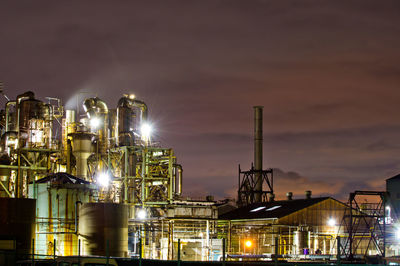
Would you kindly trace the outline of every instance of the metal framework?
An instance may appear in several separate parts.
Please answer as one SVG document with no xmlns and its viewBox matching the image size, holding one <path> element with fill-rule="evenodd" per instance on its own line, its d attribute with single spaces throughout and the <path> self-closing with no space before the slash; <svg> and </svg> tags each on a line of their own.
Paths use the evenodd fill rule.
<svg viewBox="0 0 400 266">
<path fill-rule="evenodd" d="M 28 182 L 35 182 L 38 176 L 44 176 L 52 171 L 53 167 L 52 162 L 52 156 L 56 156 L 60 152 L 57 150 L 48 149 L 28 148 L 20 148 L 16 150 L 16 155 L 15 162 L 11 162 L 14 164 L 8 165 L 0 165 L 0 169 L 6 169 L 15 174 L 9 176 L 14 176 L 14 180 L 9 180 L 7 186 L 0 181 L 1 189 L 9 196 L 22 197 L 28 195 L 27 186 Z"/>
<path fill-rule="evenodd" d="M 339 232 L 344 232 L 345 235 L 340 244 L 341 250 L 341 254 L 345 255 L 349 260 L 353 260 L 356 254 L 366 256 L 371 249 L 375 249 L 378 254 L 384 257 L 385 256 L 386 242 L 386 212 L 385 214 L 386 197 L 387 193 L 380 191 L 355 191 L 349 195 L 348 207 L 343 217 L 341 224 L 339 228 Z M 360 196 L 368 196 L 370 200 L 375 200 L 375 203 L 360 202 Z"/>
<path fill-rule="evenodd" d="M 261 201 L 265 203 L 268 199 L 267 197 L 268 193 L 273 193 L 273 170 L 272 168 L 265 170 L 256 170 L 252 164 L 250 171 L 242 171 L 239 164 L 238 179 L 238 205 L 241 206 L 248 205 L 256 202 L 255 196 L 257 193 L 261 194 Z M 257 183 L 259 182 L 257 177 L 261 177 L 262 191 L 257 190 Z"/>
<path fill-rule="evenodd" d="M 124 188 L 121 192 L 123 202 L 128 203 L 133 203 L 134 205 L 151 206 L 158 206 L 167 204 L 174 199 L 174 178 L 176 174 L 174 170 L 176 163 L 176 159 L 172 149 L 159 148 L 155 147 L 125 146 L 114 148 L 108 153 L 108 166 L 115 177 L 120 177 Z"/>
</svg>

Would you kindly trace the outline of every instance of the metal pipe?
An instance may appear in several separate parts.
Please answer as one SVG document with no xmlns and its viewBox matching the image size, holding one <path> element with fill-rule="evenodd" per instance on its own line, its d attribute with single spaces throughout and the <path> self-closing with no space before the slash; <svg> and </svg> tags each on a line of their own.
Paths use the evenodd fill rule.
<svg viewBox="0 0 400 266">
<path fill-rule="evenodd" d="M 78 204 L 82 204 L 82 202 L 80 201 L 76 201 L 75 204 L 75 230 L 74 234 L 77 234 L 78 232 L 78 210 L 77 206 Z"/>
<path fill-rule="evenodd" d="M 134 130 L 138 130 L 137 125 L 134 124 L 132 119 L 134 115 L 134 108 L 140 108 L 140 123 L 144 123 L 147 119 L 148 111 L 147 105 L 143 101 L 131 98 L 125 95 L 118 101 L 117 110 L 117 122 L 115 134 L 117 142 L 119 146 L 128 146 L 134 145 L 134 136 L 132 132 Z"/>
<path fill-rule="evenodd" d="M 19 106 L 21 101 L 24 100 L 30 99 L 34 99 L 34 94 L 32 91 L 28 91 L 24 93 L 17 96 L 16 101 L 17 116 L 16 117 L 16 130 L 18 133 L 19 135 L 19 130 L 20 124 L 19 126 L 20 120 L 20 106 Z M 19 142 L 19 138 L 18 136 L 18 140 Z"/>
<path fill-rule="evenodd" d="M 175 186 L 175 194 L 180 196 L 182 193 L 182 188 L 183 170 L 182 165 L 178 164 L 175 165 L 177 170 L 176 169 Z"/>
<path fill-rule="evenodd" d="M 255 193 L 255 202 L 262 202 L 262 188 L 263 182 L 262 178 L 263 160 L 263 106 L 254 106 L 254 159 L 256 180 Z"/>
<path fill-rule="evenodd" d="M 89 98 L 84 101 L 83 106 L 84 109 L 89 119 L 97 118 L 100 119 L 102 124 L 98 131 L 100 144 L 99 146 L 99 150 L 100 154 L 102 154 L 106 153 L 106 152 L 109 147 L 108 143 L 109 139 L 108 136 L 108 108 L 105 102 L 99 98 L 97 97 L 93 97 L 95 98 Z"/>
<path fill-rule="evenodd" d="M 16 101 L 8 101 L 6 104 L 6 110 L 5 108 L 6 116 L 6 127 L 5 131 L 7 132 L 10 131 L 9 128 L 9 111 L 10 105 L 12 105 L 16 106 Z"/>
</svg>

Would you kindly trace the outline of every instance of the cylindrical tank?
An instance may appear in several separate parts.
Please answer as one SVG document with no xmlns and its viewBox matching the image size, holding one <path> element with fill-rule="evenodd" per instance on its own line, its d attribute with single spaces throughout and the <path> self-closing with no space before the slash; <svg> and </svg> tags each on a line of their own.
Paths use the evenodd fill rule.
<svg viewBox="0 0 400 266">
<path fill-rule="evenodd" d="M 175 193 L 178 197 L 179 196 L 182 194 L 182 187 L 183 173 L 183 169 L 181 165 L 179 164 L 176 165 L 176 166 L 175 186 Z"/>
<path fill-rule="evenodd" d="M 88 132 L 78 132 L 69 134 L 72 138 L 73 142 L 72 140 L 73 146 L 72 145 L 73 153 L 74 157 L 75 155 L 76 163 L 76 176 L 81 177 L 79 178 L 87 179 L 88 166 L 87 165 L 87 160 L 92 153 L 92 140 L 93 134 Z"/>
<path fill-rule="evenodd" d="M 9 239 L 12 250 L 13 241 L 15 240 L 15 246 L 20 257 L 20 258 L 28 257 L 27 254 L 31 253 L 32 243 L 35 233 L 35 211 L 36 201 L 35 199 L 15 198 L 0 198 L 0 239 L 5 240 Z"/>
<path fill-rule="evenodd" d="M 131 103 L 129 98 L 124 96 L 120 99 L 118 103 L 117 114 L 117 124 L 118 142 L 119 146 L 130 146 L 134 145 L 134 138 L 133 131 L 135 127 L 133 117 L 134 119 L 134 112 L 132 108 Z"/>
<path fill-rule="evenodd" d="M 105 102 L 97 97 L 89 98 L 84 101 L 83 107 L 87 115 L 90 120 L 90 124 L 92 131 L 98 135 L 99 142 L 98 147 L 98 152 L 104 155 L 109 147 L 109 138 L 108 115 L 108 108 Z"/>
<path fill-rule="evenodd" d="M 27 99 L 22 101 L 21 101 L 19 105 L 19 127 L 20 131 L 24 132 L 28 130 L 29 128 L 29 120 L 34 118 L 37 119 L 44 119 L 44 114 L 42 113 L 43 109 L 42 104 L 43 104 L 40 100 L 34 99 Z"/>
<path fill-rule="evenodd" d="M 47 147 L 51 147 L 51 138 L 52 132 L 51 132 L 53 116 L 53 110 L 51 105 L 43 103 L 43 102 L 34 98 L 34 92 L 27 92 L 18 96 L 16 103 L 18 111 L 18 129 L 20 136 L 21 141 L 20 146 L 22 147 L 26 145 L 26 141 L 30 145 L 34 146 Z"/>
<path fill-rule="evenodd" d="M 309 232 L 307 231 L 303 231 L 299 230 L 301 231 L 295 231 L 295 236 L 297 240 L 296 247 L 297 245 L 297 254 L 301 254 L 302 255 L 308 252 L 309 246 Z"/>
<path fill-rule="evenodd" d="M 107 252 L 107 245 L 108 247 L 108 253 L 110 256 L 127 257 L 128 253 L 128 205 L 111 203 L 85 203 L 80 207 L 79 214 L 79 233 L 83 240 L 83 255 L 96 255 L 105 256 Z"/>
<path fill-rule="evenodd" d="M 125 95 L 118 102 L 117 112 L 118 144 L 122 146 L 134 145 L 135 140 L 133 132 L 139 133 L 139 128 L 147 119 L 147 105 L 142 101 L 138 100 L 131 96 Z"/>
<path fill-rule="evenodd" d="M 115 109 L 109 109 L 108 112 L 108 123 L 110 135 L 110 147 L 112 147 L 116 146 L 118 141 L 117 138 L 117 116 L 117 110 Z"/>
</svg>

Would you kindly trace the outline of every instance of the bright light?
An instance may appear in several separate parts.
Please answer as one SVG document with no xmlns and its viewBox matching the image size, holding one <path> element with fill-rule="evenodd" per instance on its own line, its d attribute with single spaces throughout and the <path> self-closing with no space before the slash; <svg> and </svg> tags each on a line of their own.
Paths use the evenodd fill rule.
<svg viewBox="0 0 400 266">
<path fill-rule="evenodd" d="M 248 240 L 246 242 L 245 240 L 245 245 L 248 249 L 249 248 L 252 246 L 252 241 Z"/>
<path fill-rule="evenodd" d="M 261 206 L 261 207 L 256 208 L 250 211 L 251 212 L 256 212 L 266 208 L 265 206 Z"/>
<path fill-rule="evenodd" d="M 129 97 L 129 99 L 133 100 L 134 98 L 135 100 L 135 95 L 134 94 L 130 94 Z"/>
<path fill-rule="evenodd" d="M 147 214 L 145 210 L 144 209 L 140 209 L 137 213 L 137 218 L 138 218 L 142 220 L 146 218 Z"/>
<path fill-rule="evenodd" d="M 396 239 L 400 240 L 400 228 L 397 228 L 395 233 Z"/>
<path fill-rule="evenodd" d="M 327 222 L 328 226 L 335 226 L 336 224 L 336 220 L 332 218 L 330 218 Z"/>
<path fill-rule="evenodd" d="M 90 119 L 90 125 L 92 129 L 98 129 L 101 123 L 101 121 L 98 117 L 94 117 Z"/>
<path fill-rule="evenodd" d="M 97 183 L 101 186 L 105 187 L 109 185 L 110 181 L 110 175 L 107 173 L 100 173 L 97 178 Z"/>
<path fill-rule="evenodd" d="M 144 123 L 141 127 L 141 131 L 142 139 L 145 141 L 149 141 L 150 139 L 151 134 L 152 130 L 152 128 L 150 124 Z"/>
</svg>

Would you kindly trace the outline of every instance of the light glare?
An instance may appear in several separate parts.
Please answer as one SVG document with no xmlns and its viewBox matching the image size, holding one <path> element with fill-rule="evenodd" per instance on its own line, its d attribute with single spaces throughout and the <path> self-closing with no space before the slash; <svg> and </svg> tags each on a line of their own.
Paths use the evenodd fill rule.
<svg viewBox="0 0 400 266">
<path fill-rule="evenodd" d="M 147 123 L 143 123 L 141 127 L 141 136 L 142 140 L 146 142 L 147 144 L 151 141 L 150 140 L 152 129 L 151 125 Z"/>
<path fill-rule="evenodd" d="M 245 246 L 249 248 L 252 246 L 252 241 L 248 240 L 245 242 Z"/>
<path fill-rule="evenodd" d="M 336 223 L 335 219 L 331 218 L 330 218 L 327 223 L 329 227 L 330 226 L 335 226 L 336 224 Z"/>
<path fill-rule="evenodd" d="M 110 181 L 110 177 L 109 174 L 105 173 L 101 173 L 101 175 L 100 173 L 97 179 L 97 183 L 102 186 L 104 187 L 108 186 Z"/>
<path fill-rule="evenodd" d="M 137 214 L 137 217 L 142 220 L 146 218 L 147 214 L 145 210 L 144 209 L 140 209 Z"/>
<path fill-rule="evenodd" d="M 90 124 L 91 128 L 96 129 L 98 129 L 101 123 L 100 119 L 98 117 L 94 117 L 90 119 Z"/>
</svg>

